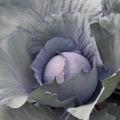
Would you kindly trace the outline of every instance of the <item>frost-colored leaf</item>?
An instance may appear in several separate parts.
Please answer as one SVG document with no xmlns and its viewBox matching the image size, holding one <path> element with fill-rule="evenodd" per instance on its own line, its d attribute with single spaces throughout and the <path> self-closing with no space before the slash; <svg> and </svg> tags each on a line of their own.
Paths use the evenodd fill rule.
<svg viewBox="0 0 120 120">
<path fill-rule="evenodd" d="M 119 70 L 120 66 L 120 60 L 119 62 L 120 56 L 120 52 L 119 48 L 120 44 L 120 15 L 118 14 L 111 14 L 108 16 L 104 16 L 106 17 L 101 18 L 98 24 L 93 24 L 91 27 L 93 34 L 95 37 L 96 42 L 102 59 L 104 65 L 108 68 L 111 73 L 114 73 Z"/>
<path fill-rule="evenodd" d="M 120 15 L 118 14 L 113 13 L 100 19 L 99 24 L 94 24 L 91 26 L 93 33 L 93 34 L 95 37 L 98 48 L 104 65 L 108 68 L 111 74 L 113 74 L 114 75 L 110 77 L 110 80 L 108 77 L 107 81 L 105 80 L 106 81 L 102 84 L 106 83 L 104 84 L 108 85 L 106 87 L 106 97 L 109 97 L 110 93 L 112 93 L 119 81 L 119 72 L 118 72 L 120 68 L 120 48 L 119 50 L 120 42 Z M 116 73 L 117 71 L 117 75 Z M 109 87 L 110 86 L 112 87 Z"/>
<path fill-rule="evenodd" d="M 0 52 L 0 91 L 0 105 L 3 104 L 5 104 L 11 107 L 15 107 L 13 108 L 19 107 L 25 103 L 30 93 L 34 86 L 35 80 L 34 80 L 32 71 L 30 68 L 31 63 L 31 59 L 28 53 L 27 48 L 28 38 L 29 34 L 23 30 L 18 30 L 9 36 L 5 37 L 5 38 L 0 45 L 1 45 Z"/>
<path fill-rule="evenodd" d="M 102 14 L 102 6 L 100 0 L 73 0 L 75 1 L 71 0 L 20 0 L 22 1 L 16 0 L 1 0 L 0 3 L 0 31 L 1 29 L 0 37 L 3 37 L 8 34 L 12 32 L 16 29 L 17 26 L 21 26 L 30 30 L 37 26 L 41 21 L 45 17 L 50 15 L 54 13 L 58 13 L 56 14 L 63 12 L 72 12 L 74 11 L 83 13 L 88 15 L 90 19 L 90 21 L 96 21 Z"/>
<path fill-rule="evenodd" d="M 107 15 L 111 13 L 120 13 L 120 0 L 102 0 L 103 11 L 105 15 Z"/>
</svg>

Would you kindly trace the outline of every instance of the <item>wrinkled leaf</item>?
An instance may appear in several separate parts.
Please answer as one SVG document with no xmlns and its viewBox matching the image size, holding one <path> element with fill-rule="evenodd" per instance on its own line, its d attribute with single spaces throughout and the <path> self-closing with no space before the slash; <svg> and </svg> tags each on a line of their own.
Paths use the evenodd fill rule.
<svg viewBox="0 0 120 120">
<path fill-rule="evenodd" d="M 86 14 L 90 17 L 92 18 L 93 17 L 98 17 L 102 15 L 102 8 L 101 1 L 99 0 L 92 0 L 94 1 L 88 0 L 63 0 L 57 1 L 59 0 L 36 0 L 38 1 L 33 0 L 36 6 L 36 9 L 40 14 L 41 12 L 43 16 L 49 15 L 51 13 L 58 13 L 66 11 L 67 12 L 80 12 Z"/>
<path fill-rule="evenodd" d="M 102 0 L 103 10 L 104 14 L 107 15 L 113 12 L 114 13 L 120 13 L 120 0 Z"/>
<path fill-rule="evenodd" d="M 91 0 L 53 0 L 20 0 L 22 1 L 16 0 L 3 0 L 1 1 L 0 2 L 0 27 L 1 25 L 0 32 L 0 37 L 2 37 L 2 38 L 6 35 L 12 32 L 16 29 L 17 26 L 20 26 L 27 29 L 31 30 L 39 24 L 43 18 L 52 14 L 53 13 L 58 13 L 56 14 L 63 12 L 72 12 L 74 11 L 84 13 L 88 15 L 90 19 L 90 21 L 96 21 L 102 14 L 102 6 L 100 2 L 100 0 L 91 1 Z"/>
<path fill-rule="evenodd" d="M 0 45 L 1 45 L 0 52 L 0 91 L 0 105 L 3 104 L 5 104 L 11 107 L 15 107 L 13 108 L 19 107 L 23 104 L 24 104 L 28 97 L 31 90 L 33 89 L 35 81 L 33 77 L 33 74 L 31 69 L 30 68 L 31 63 L 31 59 L 29 55 L 27 50 L 28 36 L 29 36 L 28 33 L 21 29 L 6 37 L 5 38 Z"/>
<path fill-rule="evenodd" d="M 66 38 L 71 40 L 75 46 L 75 51 L 80 51 L 82 54 L 84 56 L 89 60 L 92 65 L 94 60 L 97 66 L 103 65 L 102 64 L 101 59 L 96 45 L 95 40 L 93 36 L 91 36 L 90 24 L 86 16 L 80 13 L 72 12 L 74 13 L 69 13 L 55 14 L 46 18 L 38 27 L 34 30 L 32 39 L 31 40 L 29 46 L 29 50 L 32 55 L 35 56 L 40 52 L 40 49 L 44 47 L 48 40 L 50 40 L 56 37 L 60 37 L 66 39 Z M 57 44 L 55 43 L 54 43 L 55 45 Z M 52 48 L 52 45 L 51 46 Z"/>
<path fill-rule="evenodd" d="M 113 14 L 113 13 L 100 19 L 99 24 L 93 24 L 91 27 L 91 28 L 93 32 L 94 37 L 95 35 L 97 45 L 102 59 L 103 60 L 103 64 L 108 68 L 111 73 L 112 74 L 116 73 L 117 70 L 118 72 L 120 68 L 120 48 L 119 50 L 120 42 L 120 15 L 118 14 Z M 106 87 L 106 88 L 105 92 L 106 90 L 108 91 L 109 89 L 108 96 L 106 92 L 106 97 L 104 98 L 109 97 L 110 93 L 111 92 L 112 93 L 118 83 L 119 79 L 117 78 L 117 81 L 116 79 L 114 74 L 113 76 L 115 77 L 111 77 L 111 78 L 115 78 L 115 80 L 110 80 L 111 82 L 108 82 L 105 80 L 106 83 L 109 83 L 108 85 L 107 85 L 109 88 Z M 110 83 L 110 86 L 112 86 L 110 91 L 109 85 Z M 119 72 L 117 74 L 118 77 Z M 112 81 L 113 81 L 114 81 L 113 84 Z M 109 81 L 109 79 L 107 80 Z"/>
<path fill-rule="evenodd" d="M 104 65 L 108 68 L 111 73 L 115 73 L 120 67 L 120 52 L 119 48 L 120 44 L 120 15 L 118 14 L 111 14 L 108 16 L 104 16 L 106 17 L 101 18 L 98 24 L 95 24 L 91 25 L 91 27 L 93 35 L 95 38 L 100 54 L 101 57 Z"/>
</svg>

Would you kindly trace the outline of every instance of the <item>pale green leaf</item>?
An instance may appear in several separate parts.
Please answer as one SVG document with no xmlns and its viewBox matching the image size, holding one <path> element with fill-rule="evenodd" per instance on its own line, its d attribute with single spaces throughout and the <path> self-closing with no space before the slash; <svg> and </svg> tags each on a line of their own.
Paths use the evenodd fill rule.
<svg viewBox="0 0 120 120">
<path fill-rule="evenodd" d="M 58 116 L 60 115 L 56 114 L 55 113 L 51 108 L 44 106 L 40 106 L 38 107 L 31 104 L 25 104 L 25 105 L 17 109 L 8 108 L 4 106 L 0 108 L 0 120 L 56 120 L 60 117 Z"/>
<path fill-rule="evenodd" d="M 69 99 L 62 101 L 58 100 L 57 95 L 49 92 L 42 88 L 40 88 L 38 89 L 34 91 L 33 91 L 28 100 L 30 102 L 36 102 L 43 105 L 47 105 L 55 107 L 67 107 L 74 106 L 74 102 L 73 104 L 75 98 L 73 97 Z"/>
<path fill-rule="evenodd" d="M 115 89 L 117 85 L 120 81 L 120 71 L 112 75 L 104 80 L 103 81 L 102 83 L 105 89 L 101 96 L 102 97 L 100 97 L 98 102 L 102 102 L 103 101 L 107 98 L 110 97 L 110 96 L 113 92 Z"/>
</svg>

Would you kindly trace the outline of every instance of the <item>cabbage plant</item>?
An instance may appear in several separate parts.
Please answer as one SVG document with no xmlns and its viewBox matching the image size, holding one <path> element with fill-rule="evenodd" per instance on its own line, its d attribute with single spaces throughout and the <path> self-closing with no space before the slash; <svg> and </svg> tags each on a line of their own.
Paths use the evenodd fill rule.
<svg viewBox="0 0 120 120">
<path fill-rule="evenodd" d="M 1 37 L 0 46 L 0 112 L 0 119 L 3 120 L 54 120 L 73 120 L 77 119 L 88 120 L 92 111 L 97 103 L 100 103 L 109 97 L 115 89 L 119 82 L 120 52 L 119 48 L 120 42 L 120 28 L 119 24 L 120 18 L 119 12 L 116 7 L 115 1 L 103 1 L 97 0 L 95 1 L 87 0 L 28 0 L 7 0 L 3 1 L 0 1 L 0 12 L 1 19 L 0 27 L 1 25 L 0 39 Z"/>
</svg>

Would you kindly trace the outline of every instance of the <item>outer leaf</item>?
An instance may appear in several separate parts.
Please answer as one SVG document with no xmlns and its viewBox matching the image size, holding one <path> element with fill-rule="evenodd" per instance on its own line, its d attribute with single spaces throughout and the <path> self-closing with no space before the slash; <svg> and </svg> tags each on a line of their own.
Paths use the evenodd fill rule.
<svg viewBox="0 0 120 120">
<path fill-rule="evenodd" d="M 56 115 L 54 111 L 48 107 L 44 106 L 39 106 L 39 108 L 31 104 L 26 104 L 20 108 L 16 109 L 13 109 L 4 107 L 0 108 L 0 120 L 56 120 L 60 117 Z"/>
<path fill-rule="evenodd" d="M 32 25 L 36 25 L 38 23 L 37 19 L 38 21 L 38 15 L 37 17 L 36 13 L 32 12 L 34 11 L 27 6 L 29 5 L 27 5 L 22 1 L 24 0 L 18 1 L 20 0 L 3 0 L 1 1 L 0 2 L 0 27 L 1 25 L 0 29 L 1 33 L 0 31 L 0 38 L 4 38 L 7 35 L 11 33 L 16 30 L 17 27 L 20 26 L 26 28 L 28 28 L 30 30 L 32 27 Z M 35 6 L 34 4 L 31 5 Z"/>
<path fill-rule="evenodd" d="M 103 92 L 104 88 L 103 87 L 101 91 L 100 92 L 101 87 L 101 86 L 99 86 L 100 88 L 97 88 L 98 92 L 97 90 L 95 94 L 96 94 L 96 95 L 94 96 L 92 101 L 87 104 L 81 106 L 76 108 L 70 108 L 69 107 L 68 112 L 74 116 L 75 117 L 79 119 L 85 120 L 89 120 L 90 115 L 93 109 L 99 98 Z M 97 98 L 95 97 L 96 96 L 97 96 Z"/>
<path fill-rule="evenodd" d="M 95 36 L 98 48 L 99 48 L 100 54 L 104 64 L 110 71 L 112 73 L 116 73 L 114 72 L 119 71 L 120 65 L 120 52 L 119 48 L 120 44 L 120 15 L 118 14 L 110 14 L 109 16 L 101 18 L 99 22 L 99 24 L 93 24 L 91 28 L 92 28 L 94 36 Z M 111 91 L 113 89 L 113 90 L 116 88 L 113 88 L 117 86 L 116 85 L 112 86 L 112 87 Z M 116 82 L 118 81 L 114 82 L 116 84 L 119 82 Z"/>
<path fill-rule="evenodd" d="M 111 95 L 115 89 L 117 85 L 120 81 L 120 71 L 116 73 L 109 77 L 105 79 L 102 83 L 105 89 L 103 93 L 99 99 L 98 103 L 99 102 L 102 102 L 103 101 Z"/>
<path fill-rule="evenodd" d="M 119 120 L 120 118 L 120 105 L 118 105 L 115 103 L 110 103 L 107 107 L 107 109 L 108 113 L 116 117 L 117 120 Z"/>
<path fill-rule="evenodd" d="M 20 119 L 25 120 L 59 120 L 57 119 L 62 120 L 78 120 L 78 119 L 74 117 L 67 114 L 65 115 L 63 115 L 62 110 L 58 109 L 59 110 L 54 110 L 48 107 L 44 106 L 40 106 L 38 107 L 31 104 L 25 104 L 25 105 L 18 109 L 14 109 L 8 108 L 4 106 L 1 108 L 0 109 L 0 119 L 3 120 L 22 120 Z M 110 105 L 106 108 L 104 110 L 98 111 L 93 111 L 91 116 L 90 119 L 91 120 L 116 120 L 116 115 L 118 120 L 119 118 L 119 109 L 116 105 L 112 104 Z"/>
<path fill-rule="evenodd" d="M 21 26 L 25 28 L 28 28 L 29 30 L 37 26 L 43 18 L 54 13 L 58 13 L 56 14 L 63 12 L 72 12 L 74 11 L 83 13 L 87 14 L 90 18 L 90 21 L 92 21 L 91 19 L 95 18 L 95 20 L 100 16 L 101 16 L 102 7 L 100 1 L 101 0 L 93 0 L 95 1 L 87 0 L 59 0 L 61 1 L 57 0 L 20 0 L 22 1 L 16 0 L 3 0 L 1 1 L 0 2 L 0 18 L 1 32 L 0 37 L 4 37 L 5 35 L 10 33 L 16 29 L 16 26 L 20 25 Z"/>
<path fill-rule="evenodd" d="M 90 120 L 116 120 L 116 117 L 110 114 L 109 114 L 107 110 L 102 110 L 100 111 L 93 111 L 91 115 Z"/>
<path fill-rule="evenodd" d="M 120 118 L 120 106 L 116 103 L 107 103 L 107 106 L 103 109 L 99 111 L 94 110 L 91 115 L 91 116 L 90 120 L 95 120 L 93 119 L 98 120 L 119 120 Z"/>
<path fill-rule="evenodd" d="M 113 12 L 114 13 L 120 13 L 120 0 L 102 0 L 103 10 L 104 14 L 109 14 Z"/>
<path fill-rule="evenodd" d="M 117 86 L 117 89 L 120 89 L 120 82 Z"/>
<path fill-rule="evenodd" d="M 40 104 L 45 105 L 56 107 L 67 107 L 74 106 L 74 103 L 75 97 L 73 97 L 69 99 L 62 101 L 58 100 L 57 95 L 49 92 L 43 88 L 42 87 L 38 89 L 34 91 L 33 91 L 28 100 L 30 102 L 36 102 Z M 56 83 L 55 85 L 57 85 Z"/>
<path fill-rule="evenodd" d="M 23 30 L 19 30 L 15 32 L 12 35 L 7 37 L 2 41 L 0 51 L 0 90 L 0 105 L 3 104 L 5 104 L 11 107 L 20 107 L 25 102 L 28 97 L 29 94 L 33 88 L 35 84 L 35 80 L 33 78 L 33 74 L 31 69 L 30 68 L 31 63 L 31 59 L 27 51 L 28 36 L 29 34 Z"/>
<path fill-rule="evenodd" d="M 0 68 L 1 66 L 0 73 L 0 77 L 1 75 L 0 80 L 0 105 L 3 104 L 7 104 L 9 106 L 14 107 L 18 107 L 22 105 L 26 100 L 28 96 L 28 94 L 26 90 L 24 89 L 23 88 L 22 84 L 20 83 L 20 79 L 19 75 L 18 70 L 17 70 L 15 65 L 9 56 L 5 55 L 7 54 L 3 52 L 1 48 L 0 50 Z M 17 78 L 16 80 L 15 75 L 16 73 Z M 16 68 L 16 72 L 15 70 Z"/>
<path fill-rule="evenodd" d="M 36 10 L 44 16 L 50 15 L 52 13 L 57 13 L 57 14 L 61 12 L 81 12 L 83 14 L 87 14 L 85 15 L 89 16 L 91 22 L 93 19 L 93 21 L 102 15 L 102 9 L 101 0 L 92 0 L 94 1 L 88 0 L 62 0 L 61 1 L 55 0 L 33 0 L 36 4 Z"/>
<path fill-rule="evenodd" d="M 91 28 L 92 28 L 93 32 L 93 36 L 94 35 L 96 39 L 97 45 L 99 49 L 100 54 L 104 65 L 113 73 L 119 69 L 120 67 L 120 52 L 119 48 L 120 44 L 120 24 L 119 26 L 120 22 L 119 23 L 120 19 L 120 15 L 118 14 L 112 14 L 106 17 L 101 18 L 99 22 L 99 24 L 93 24 Z"/>
</svg>

